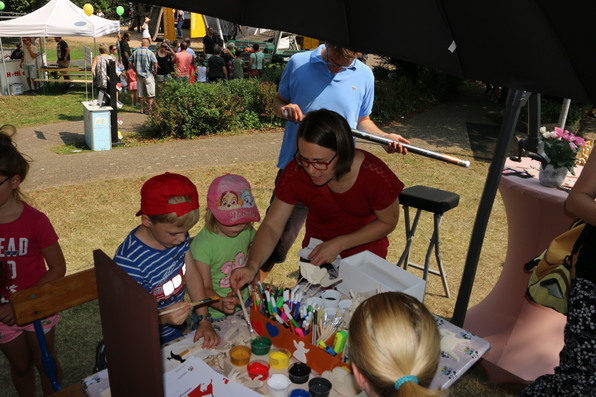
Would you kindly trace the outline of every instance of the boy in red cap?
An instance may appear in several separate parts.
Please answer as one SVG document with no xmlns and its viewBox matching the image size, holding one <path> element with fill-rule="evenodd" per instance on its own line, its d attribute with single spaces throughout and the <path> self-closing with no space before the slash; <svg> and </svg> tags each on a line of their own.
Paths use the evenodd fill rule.
<svg viewBox="0 0 596 397">
<path fill-rule="evenodd" d="M 251 223 L 260 221 L 260 215 L 253 196 L 249 182 L 239 175 L 227 174 L 214 179 L 208 190 L 208 206 L 205 217 L 205 226 L 192 241 L 190 250 L 198 268 L 208 295 L 220 295 L 220 300 L 211 304 L 210 313 L 215 320 L 221 319 L 240 308 L 236 305 L 241 304 L 230 286 L 230 274 L 234 269 L 245 265 L 249 247 L 256 232 Z M 248 291 L 245 287 L 242 292 L 243 303 L 248 297 Z"/>
<path fill-rule="evenodd" d="M 178 174 L 166 173 L 151 178 L 145 182 L 141 190 L 141 207 L 136 215 L 141 217 L 141 225 L 132 230 L 117 250 L 114 260 L 121 267 L 134 279 L 155 297 L 159 310 L 176 307 L 180 309 L 159 317 L 160 325 L 160 342 L 164 344 L 181 336 L 186 328 L 186 321 L 192 306 L 184 300 L 186 286 L 193 302 L 207 298 L 200 276 L 192 262 L 189 250 L 190 245 L 189 230 L 198 222 L 199 212 L 198 192 L 195 186 L 187 177 Z M 199 317 L 199 325 L 194 337 L 195 343 L 200 337 L 204 337 L 203 347 L 208 348 L 218 345 L 221 340 L 213 329 L 207 306 L 197 307 L 196 312 Z"/>
</svg>

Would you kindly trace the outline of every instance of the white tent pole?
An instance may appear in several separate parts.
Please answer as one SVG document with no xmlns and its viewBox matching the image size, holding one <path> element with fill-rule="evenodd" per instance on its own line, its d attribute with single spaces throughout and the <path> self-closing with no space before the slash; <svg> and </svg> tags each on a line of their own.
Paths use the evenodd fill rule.
<svg viewBox="0 0 596 397">
<path fill-rule="evenodd" d="M 570 106 L 571 100 L 566 98 L 563 101 L 561 110 L 558 122 L 558 126 L 562 129 L 564 130 L 565 128 L 566 121 L 568 114 Z"/>
<path fill-rule="evenodd" d="M 3 78 L 5 81 L 5 86 L 7 90 L 9 96 L 11 95 L 10 88 L 8 84 L 8 79 L 6 76 L 6 69 L 5 58 L 3 48 L 2 40 L 0 37 L 0 52 L 2 56 L 3 70 L 4 68 Z"/>
</svg>

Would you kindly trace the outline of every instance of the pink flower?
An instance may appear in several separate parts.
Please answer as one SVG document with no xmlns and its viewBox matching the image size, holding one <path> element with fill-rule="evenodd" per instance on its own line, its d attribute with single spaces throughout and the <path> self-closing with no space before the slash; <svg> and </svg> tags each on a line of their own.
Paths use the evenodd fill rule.
<svg viewBox="0 0 596 397">
<path fill-rule="evenodd" d="M 574 142 L 570 141 L 569 144 L 570 147 L 572 151 L 576 151 L 578 148 L 578 147 Z"/>
</svg>

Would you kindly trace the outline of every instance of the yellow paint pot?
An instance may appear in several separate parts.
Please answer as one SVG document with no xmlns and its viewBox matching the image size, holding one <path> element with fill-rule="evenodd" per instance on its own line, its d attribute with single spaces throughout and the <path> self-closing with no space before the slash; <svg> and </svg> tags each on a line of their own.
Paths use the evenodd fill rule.
<svg viewBox="0 0 596 397">
<path fill-rule="evenodd" d="M 289 364 L 291 356 L 291 352 L 289 350 L 281 348 L 273 348 L 269 353 L 269 358 L 270 366 L 275 369 L 282 369 L 282 370 L 287 368 Z"/>
<path fill-rule="evenodd" d="M 245 366 L 249 363 L 251 355 L 251 349 L 245 346 L 239 345 L 234 347 L 229 351 L 230 359 L 231 363 L 235 366 Z"/>
</svg>

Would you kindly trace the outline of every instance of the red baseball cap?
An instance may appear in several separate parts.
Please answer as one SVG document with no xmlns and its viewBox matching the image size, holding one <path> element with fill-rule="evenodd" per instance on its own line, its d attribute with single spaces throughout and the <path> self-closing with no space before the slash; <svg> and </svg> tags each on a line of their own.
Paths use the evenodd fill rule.
<svg viewBox="0 0 596 397">
<path fill-rule="evenodd" d="M 152 177 L 143 184 L 141 191 L 141 209 L 137 212 L 136 217 L 142 214 L 151 215 L 161 215 L 175 212 L 177 216 L 182 216 L 189 212 L 199 208 L 198 192 L 196 186 L 186 177 L 182 175 L 166 172 L 166 173 Z M 191 201 L 175 204 L 168 204 L 169 199 L 177 196 L 189 196 Z"/>
<path fill-rule="evenodd" d="M 237 225 L 242 223 L 257 222 L 260 220 L 260 215 L 248 181 L 240 175 L 226 174 L 215 179 L 211 184 L 208 190 L 208 206 L 216 219 L 224 225 L 229 226 Z"/>
</svg>

